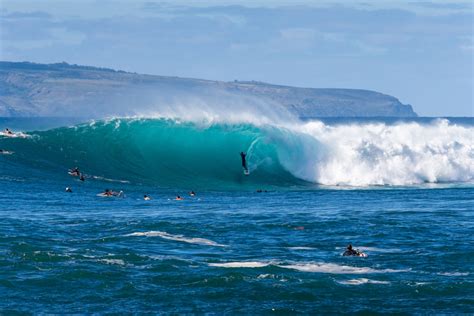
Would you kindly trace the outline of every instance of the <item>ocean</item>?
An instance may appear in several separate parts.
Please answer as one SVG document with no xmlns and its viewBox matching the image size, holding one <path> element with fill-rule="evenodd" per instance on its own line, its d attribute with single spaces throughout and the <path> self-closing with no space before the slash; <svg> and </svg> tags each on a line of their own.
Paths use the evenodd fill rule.
<svg viewBox="0 0 474 316">
<path fill-rule="evenodd" d="M 16 137 L 0 135 L 0 220 L 0 313 L 87 313 L 244 314 L 408 313 L 413 314 L 473 314 L 474 310 L 474 118 L 352 119 L 309 119 L 285 124 L 253 121 L 195 121 L 166 118 L 116 118 L 92 121 L 72 118 L 16 119 L 2 118 L 0 127 L 24 132 Z M 341 256 L 349 243 L 368 257 Z M 67 170 L 77 166 L 85 176 L 85 182 L 69 175 Z M 249 175 L 243 175 L 239 154 L 246 151 Z M 98 197 L 105 189 L 124 192 L 122 197 Z M 152 200 L 142 200 L 146 193 Z"/>
</svg>

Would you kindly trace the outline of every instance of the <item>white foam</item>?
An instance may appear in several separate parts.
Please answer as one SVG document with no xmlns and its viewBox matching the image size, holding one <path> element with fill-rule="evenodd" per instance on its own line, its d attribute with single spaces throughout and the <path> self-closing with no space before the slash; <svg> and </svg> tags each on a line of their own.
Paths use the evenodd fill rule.
<svg viewBox="0 0 474 316">
<path fill-rule="evenodd" d="M 388 273 L 405 272 L 411 270 L 404 270 L 382 269 L 375 269 L 367 267 L 355 267 L 351 266 L 341 265 L 330 263 L 299 263 L 301 264 L 282 265 L 278 265 L 278 267 L 287 269 L 291 269 L 303 272 L 314 272 L 318 273 L 339 274 L 367 274 L 384 273 Z"/>
<path fill-rule="evenodd" d="M 103 262 L 107 264 L 116 265 L 125 265 L 125 262 L 121 259 L 100 259 L 97 261 Z"/>
<path fill-rule="evenodd" d="M 236 262 L 216 263 L 210 263 L 208 264 L 209 266 L 227 268 L 260 268 L 265 267 L 270 265 L 271 264 L 267 262 L 251 261 L 244 261 L 242 262 Z"/>
<path fill-rule="evenodd" d="M 405 270 L 383 269 L 376 269 L 365 267 L 356 267 L 341 265 L 330 263 L 311 263 L 283 264 L 279 264 L 275 262 L 267 261 L 234 261 L 236 262 L 214 263 L 209 263 L 208 266 L 227 268 L 259 268 L 266 267 L 271 265 L 286 269 L 290 269 L 305 272 L 312 272 L 334 274 L 373 274 L 405 272 L 410 271 L 410 269 Z"/>
<path fill-rule="evenodd" d="M 221 244 L 214 242 L 214 241 L 202 238 L 189 238 L 185 237 L 182 235 L 173 235 L 166 232 L 158 231 L 150 231 L 146 232 L 135 232 L 124 236 L 136 236 L 155 237 L 159 237 L 164 239 L 178 241 L 187 243 L 204 245 L 211 246 L 222 247 L 226 247 L 226 245 Z"/>
<path fill-rule="evenodd" d="M 467 276 L 471 273 L 463 272 L 441 272 L 443 273 L 438 273 L 438 275 L 449 276 Z"/>
<path fill-rule="evenodd" d="M 358 279 L 354 279 L 341 281 L 337 281 L 338 283 L 346 285 L 353 285 L 372 284 L 390 284 L 390 282 L 386 281 L 371 280 L 371 279 L 364 278 L 360 278 Z"/>
<path fill-rule="evenodd" d="M 271 274 L 261 274 L 257 276 L 257 279 L 274 279 L 275 277 L 275 275 Z"/>
<path fill-rule="evenodd" d="M 317 248 L 309 247 L 299 246 L 301 247 L 296 246 L 298 247 L 289 247 L 286 249 L 295 250 L 313 250 Z"/>
<path fill-rule="evenodd" d="M 357 247 L 357 250 L 365 252 L 371 252 L 390 253 L 398 253 L 403 251 L 401 249 L 393 248 L 386 248 L 368 247 Z"/>
<path fill-rule="evenodd" d="M 278 158 L 283 167 L 298 178 L 317 183 L 334 186 L 406 185 L 430 183 L 474 182 L 474 127 L 452 124 L 447 120 L 436 120 L 429 124 L 411 123 L 386 124 L 382 123 L 371 123 L 335 125 L 327 125 L 318 121 L 308 122 L 289 128 L 289 134 L 282 131 L 271 135 L 272 142 L 277 144 Z"/>
</svg>

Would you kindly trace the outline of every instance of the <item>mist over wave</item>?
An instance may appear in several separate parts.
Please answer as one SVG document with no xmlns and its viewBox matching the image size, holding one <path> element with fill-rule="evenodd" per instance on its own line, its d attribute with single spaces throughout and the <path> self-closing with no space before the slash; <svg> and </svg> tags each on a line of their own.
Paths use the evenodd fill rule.
<svg viewBox="0 0 474 316">
<path fill-rule="evenodd" d="M 224 120 L 220 115 L 191 120 L 155 118 L 113 119 L 34 133 L 36 137 L 25 139 L 0 139 L 0 147 L 15 151 L 15 163 L 63 172 L 67 168 L 77 165 L 87 174 L 109 178 L 167 186 L 197 187 L 213 189 L 267 185 L 279 187 L 317 184 L 334 186 L 411 185 L 426 183 L 465 183 L 474 181 L 474 126 L 453 124 L 446 120 L 439 119 L 426 123 L 413 122 L 385 123 L 340 123 L 333 125 L 317 121 L 304 122 L 264 119 L 249 112 L 242 116 Z M 239 154 L 240 150 L 247 152 L 250 177 L 243 176 Z"/>
</svg>

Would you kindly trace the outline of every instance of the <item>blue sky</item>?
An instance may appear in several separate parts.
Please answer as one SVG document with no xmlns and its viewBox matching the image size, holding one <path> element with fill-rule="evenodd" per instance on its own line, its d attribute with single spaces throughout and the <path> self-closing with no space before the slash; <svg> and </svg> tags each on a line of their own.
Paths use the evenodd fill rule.
<svg viewBox="0 0 474 316">
<path fill-rule="evenodd" d="M 49 63 L 65 61 L 71 63 L 105 67 L 143 73 L 222 80 L 255 80 L 273 83 L 307 87 L 329 87 L 370 89 L 393 95 L 405 103 L 412 104 L 419 114 L 425 116 L 474 116 L 473 86 L 474 22 L 473 5 L 471 1 L 307 1 L 300 0 L 254 1 L 126 1 L 94 0 L 60 1 L 45 0 L 41 1 L 1 0 L 0 5 L 0 60 Z"/>
</svg>

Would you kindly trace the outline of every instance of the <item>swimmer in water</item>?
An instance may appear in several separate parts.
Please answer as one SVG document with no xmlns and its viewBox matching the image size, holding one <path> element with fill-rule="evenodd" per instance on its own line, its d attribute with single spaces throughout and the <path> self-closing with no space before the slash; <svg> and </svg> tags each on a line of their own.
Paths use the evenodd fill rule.
<svg viewBox="0 0 474 316">
<path fill-rule="evenodd" d="M 72 189 L 70 187 L 66 187 L 65 191 L 69 193 L 72 193 Z"/>
<path fill-rule="evenodd" d="M 175 199 L 175 200 L 179 201 L 184 200 L 181 196 L 177 195 Z"/>
<path fill-rule="evenodd" d="M 189 194 L 192 198 L 193 197 L 197 194 L 193 191 L 190 191 Z"/>
<path fill-rule="evenodd" d="M 143 198 L 146 202 L 147 201 L 151 200 L 151 197 L 145 194 Z"/>
</svg>

